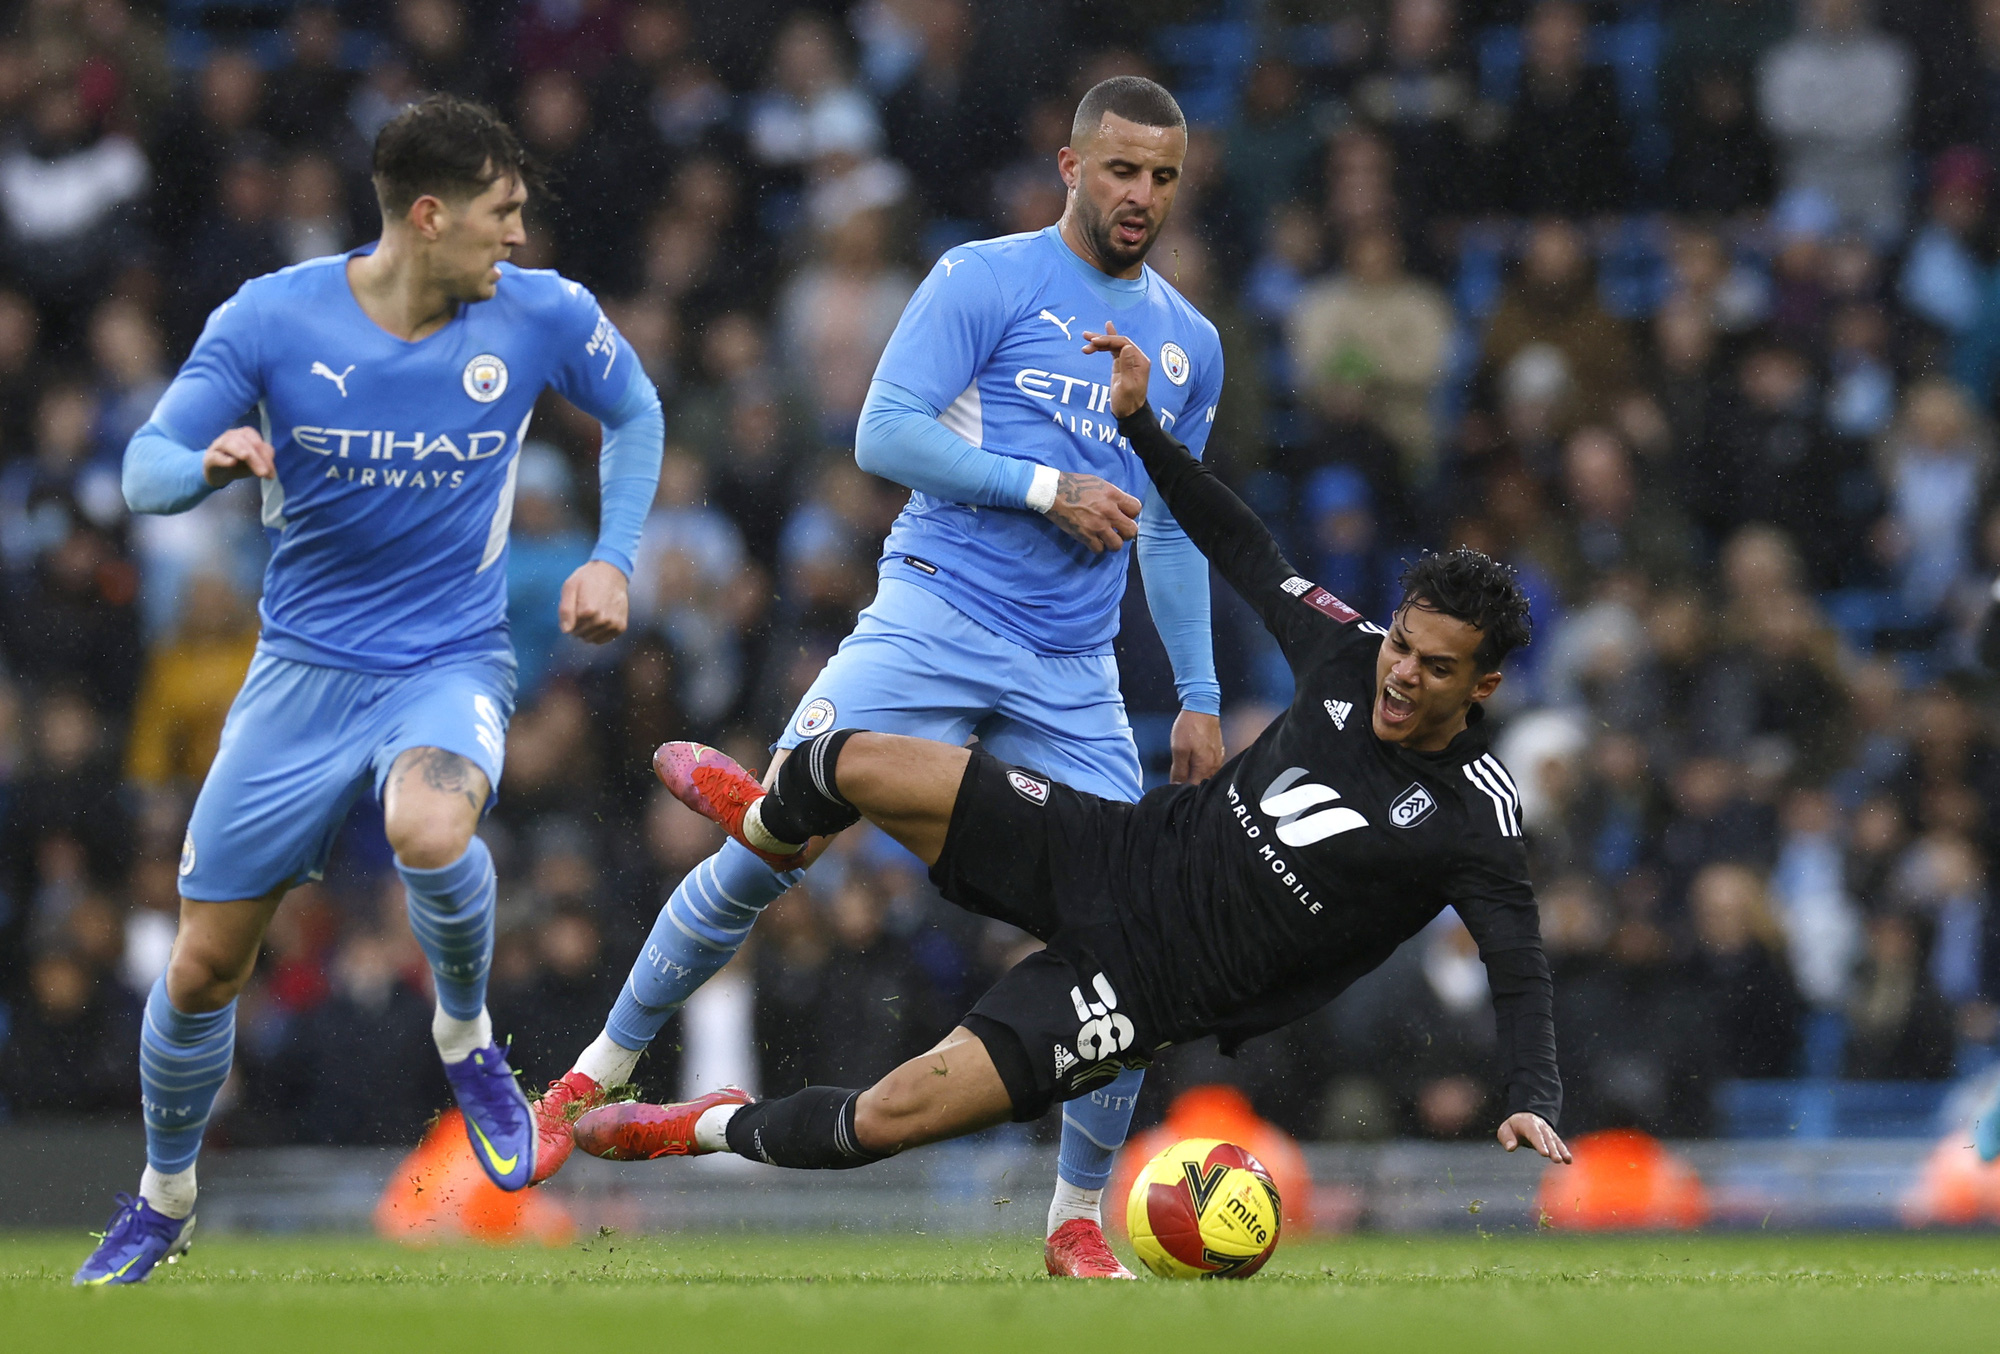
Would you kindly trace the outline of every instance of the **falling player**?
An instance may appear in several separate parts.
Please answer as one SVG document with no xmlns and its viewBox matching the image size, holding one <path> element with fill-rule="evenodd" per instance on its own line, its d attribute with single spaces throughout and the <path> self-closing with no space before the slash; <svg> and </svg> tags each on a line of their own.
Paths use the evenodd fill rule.
<svg viewBox="0 0 2000 1354">
<path fill-rule="evenodd" d="M 1216 329 L 1143 261 L 1171 212 L 1186 146 L 1185 120 L 1169 92 L 1150 80 L 1121 76 L 1098 84 L 1083 97 L 1058 165 L 1069 191 L 1063 219 L 1043 231 L 959 246 L 942 255 L 906 310 L 877 370 L 856 440 L 860 466 L 916 490 L 885 543 L 878 596 L 804 697 L 776 748 L 783 752 L 835 723 L 962 744 L 975 735 L 987 750 L 1113 800 L 1136 800 L 1143 782 L 1111 651 L 1127 575 L 1123 545 L 1136 537 L 1149 604 L 1173 664 L 1182 710 L 1172 732 L 1174 779 L 1202 780 L 1221 763 L 1219 704 L 1208 621 L 1207 565 L 1156 499 L 1108 412 L 1104 373 L 1081 355 L 1081 326 L 1111 321 L 1161 355 L 1153 403 L 1197 453 L 1206 441 L 1223 380 Z M 685 998 L 733 955 L 763 907 L 791 885 L 814 852 L 777 871 L 734 842 L 691 871 L 666 903 L 600 1036 L 541 1101 L 545 1175 L 570 1147 L 568 1118 L 628 1079 L 639 1055 Z M 1141 1074 L 1134 1069 L 1066 1108 L 1045 1259 L 1052 1274 L 1130 1278 L 1103 1241 L 1098 1201 L 1132 1114 Z"/>
<path fill-rule="evenodd" d="M 1471 550 L 1423 557 L 1405 573 L 1403 600 L 1386 633 L 1292 570 L 1257 517 L 1161 428 L 1146 404 L 1148 361 L 1135 343 L 1109 332 L 1089 346 L 1117 354 L 1110 405 L 1174 515 L 1280 642 L 1298 683 L 1288 712 L 1206 783 L 1158 788 L 1133 805 L 1087 794 L 977 751 L 894 735 L 831 728 L 813 735 L 780 770 L 771 794 L 715 750 L 681 742 L 661 748 L 654 766 L 678 796 L 781 864 L 808 839 L 867 816 L 924 860 L 948 900 L 1019 926 L 1047 942 L 999 981 L 941 1043 L 864 1090 L 814 1086 L 775 1100 L 705 1099 L 677 1106 L 609 1104 L 579 1118 L 574 1137 L 587 1152 L 624 1160 L 727 1151 L 784 1167 L 840 1169 L 1042 1111 L 1149 1060 L 1158 1048 L 1216 1033 L 1226 1049 L 1313 1011 L 1380 963 L 1449 904 L 1475 936 L 1490 979 L 1507 1092 L 1499 1143 L 1566 1163 L 1570 1154 L 1553 1127 L 1561 1107 L 1547 970 L 1512 782 L 1491 753 L 1481 705 L 1501 683 L 1500 662 L 1528 638 L 1527 602 L 1510 570 Z"/>
<path fill-rule="evenodd" d="M 195 1160 L 210 1110 L 232 1062 L 236 996 L 248 979 L 267 925 L 288 888 L 318 877 L 349 805 L 370 785 L 380 797 L 413 928 L 436 980 L 434 1036 L 478 1161 L 501 1189 L 520 1189 L 533 1177 L 537 1139 L 532 1110 L 494 1040 L 483 997 L 493 942 L 494 867 L 475 830 L 497 787 L 514 690 L 514 661 L 505 620 L 507 539 L 520 446 L 539 393 L 551 386 L 603 422 L 601 532 L 591 557 L 564 584 L 561 628 L 587 641 L 605 643 L 625 630 L 631 557 L 658 478 L 664 424 L 656 391 L 589 292 L 551 272 L 513 268 L 531 172 L 512 131 L 482 106 L 437 96 L 407 109 L 380 131 L 372 164 L 384 225 L 379 243 L 254 279 L 213 314 L 187 361 L 127 450 L 123 483 L 134 512 L 179 513 L 233 479 L 258 479 L 273 546 L 261 609 L 262 640 L 194 809 L 180 865 L 181 919 L 170 962 L 146 1001 L 140 1061 L 148 1160 L 137 1198 L 126 1196 L 76 1283 L 136 1282 L 186 1247 L 194 1224 Z M 254 408 L 259 428 L 234 426 Z"/>
</svg>

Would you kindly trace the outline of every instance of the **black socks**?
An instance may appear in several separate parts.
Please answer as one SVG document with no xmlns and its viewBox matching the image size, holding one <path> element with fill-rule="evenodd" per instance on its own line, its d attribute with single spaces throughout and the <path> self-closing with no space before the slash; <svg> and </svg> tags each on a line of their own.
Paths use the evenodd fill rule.
<svg viewBox="0 0 2000 1354">
<path fill-rule="evenodd" d="M 834 834 L 856 823 L 862 816 L 839 795 L 835 782 L 835 769 L 842 747 L 859 729 L 837 729 L 816 735 L 797 745 L 781 766 L 774 790 L 759 803 L 757 813 L 764 831 L 781 842 L 803 845 L 810 837 Z"/>
<path fill-rule="evenodd" d="M 772 1165 L 803 1169 L 850 1169 L 884 1159 L 861 1148 L 855 1139 L 855 1113 L 860 1091 L 816 1085 L 782 1098 L 759 1101 L 739 1109 L 728 1121 L 724 1134 L 731 1152 Z"/>
</svg>

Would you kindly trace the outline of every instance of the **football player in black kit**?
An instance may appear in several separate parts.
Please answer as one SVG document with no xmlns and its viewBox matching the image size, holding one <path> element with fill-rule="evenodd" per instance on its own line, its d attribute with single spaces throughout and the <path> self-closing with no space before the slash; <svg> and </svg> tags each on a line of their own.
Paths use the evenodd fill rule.
<svg viewBox="0 0 2000 1354">
<path fill-rule="evenodd" d="M 1159 425 L 1145 399 L 1151 362 L 1111 325 L 1084 350 L 1115 355 L 1110 407 L 1176 519 L 1276 637 L 1296 677 L 1296 696 L 1286 713 L 1207 782 L 1158 788 L 1134 804 L 1104 801 L 965 747 L 841 728 L 816 735 L 783 764 L 772 792 L 721 753 L 694 743 L 664 745 L 655 769 L 680 798 L 780 864 L 809 840 L 867 817 L 923 859 L 947 900 L 1023 928 L 1047 944 L 1004 976 L 941 1043 L 864 1090 L 818 1086 L 756 1103 L 733 1089 L 680 1105 L 609 1104 L 579 1119 L 575 1139 L 586 1151 L 621 1160 L 730 1151 L 778 1166 L 852 1168 L 1012 1119 L 1031 1120 L 1169 1046 L 1215 1033 L 1224 1052 L 1324 1005 L 1452 905 L 1477 941 L 1492 991 L 1508 1103 L 1498 1142 L 1567 1163 L 1571 1155 L 1553 1126 L 1561 1108 L 1548 976 L 1511 778 L 1490 751 L 1482 704 L 1501 683 L 1500 661 L 1529 638 L 1527 603 L 1510 569 L 1468 549 L 1424 556 L 1404 574 L 1404 597 L 1386 633 L 1291 568 L 1257 517 Z"/>
</svg>

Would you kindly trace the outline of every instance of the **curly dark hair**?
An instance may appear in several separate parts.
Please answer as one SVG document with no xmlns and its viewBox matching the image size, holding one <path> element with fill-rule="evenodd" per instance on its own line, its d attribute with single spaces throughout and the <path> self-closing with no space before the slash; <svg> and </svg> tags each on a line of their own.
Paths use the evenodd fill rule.
<svg viewBox="0 0 2000 1354">
<path fill-rule="evenodd" d="M 1412 605 L 1463 621 L 1481 632 L 1481 641 L 1473 656 L 1482 673 L 1496 670 L 1511 651 L 1527 646 L 1532 636 L 1529 601 L 1514 569 L 1478 551 L 1463 547 L 1444 552 L 1428 552 L 1407 565 L 1400 579 L 1404 605 Z"/>
<path fill-rule="evenodd" d="M 372 170 L 385 216 L 401 216 L 420 195 L 474 197 L 502 179 L 518 179 L 534 193 L 545 189 L 543 170 L 498 113 L 482 104 L 438 93 L 409 106 L 383 126 L 374 144 Z"/>
</svg>

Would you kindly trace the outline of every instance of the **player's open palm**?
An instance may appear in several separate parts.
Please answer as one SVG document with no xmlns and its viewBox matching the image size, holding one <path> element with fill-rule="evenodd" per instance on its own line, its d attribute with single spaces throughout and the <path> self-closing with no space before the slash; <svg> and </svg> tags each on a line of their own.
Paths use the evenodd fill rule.
<svg viewBox="0 0 2000 1354">
<path fill-rule="evenodd" d="M 1496 1138 L 1507 1151 L 1512 1152 L 1525 1144 L 1549 1160 L 1561 1164 L 1571 1164 L 1572 1153 L 1550 1124 L 1539 1116 L 1529 1112 L 1519 1112 L 1510 1116 L 1497 1131 Z"/>
<path fill-rule="evenodd" d="M 623 634 L 627 627 L 629 612 L 628 580 L 623 572 L 613 565 L 602 561 L 588 561 L 572 573 L 564 584 L 559 604 L 559 622 L 562 632 L 593 644 L 607 643 Z"/>
<path fill-rule="evenodd" d="M 1086 353 L 1110 352 L 1115 355 L 1109 407 L 1116 417 L 1123 418 L 1135 413 L 1147 402 L 1150 376 L 1150 361 L 1142 349 L 1128 337 L 1118 334 L 1115 323 L 1107 322 L 1103 335 L 1084 330 Z"/>
<path fill-rule="evenodd" d="M 202 464 L 203 478 L 211 487 L 220 487 L 239 479 L 252 477 L 270 479 L 275 476 L 275 449 L 258 433 L 247 427 L 239 426 L 227 430 L 215 439 L 204 452 Z"/>
</svg>

